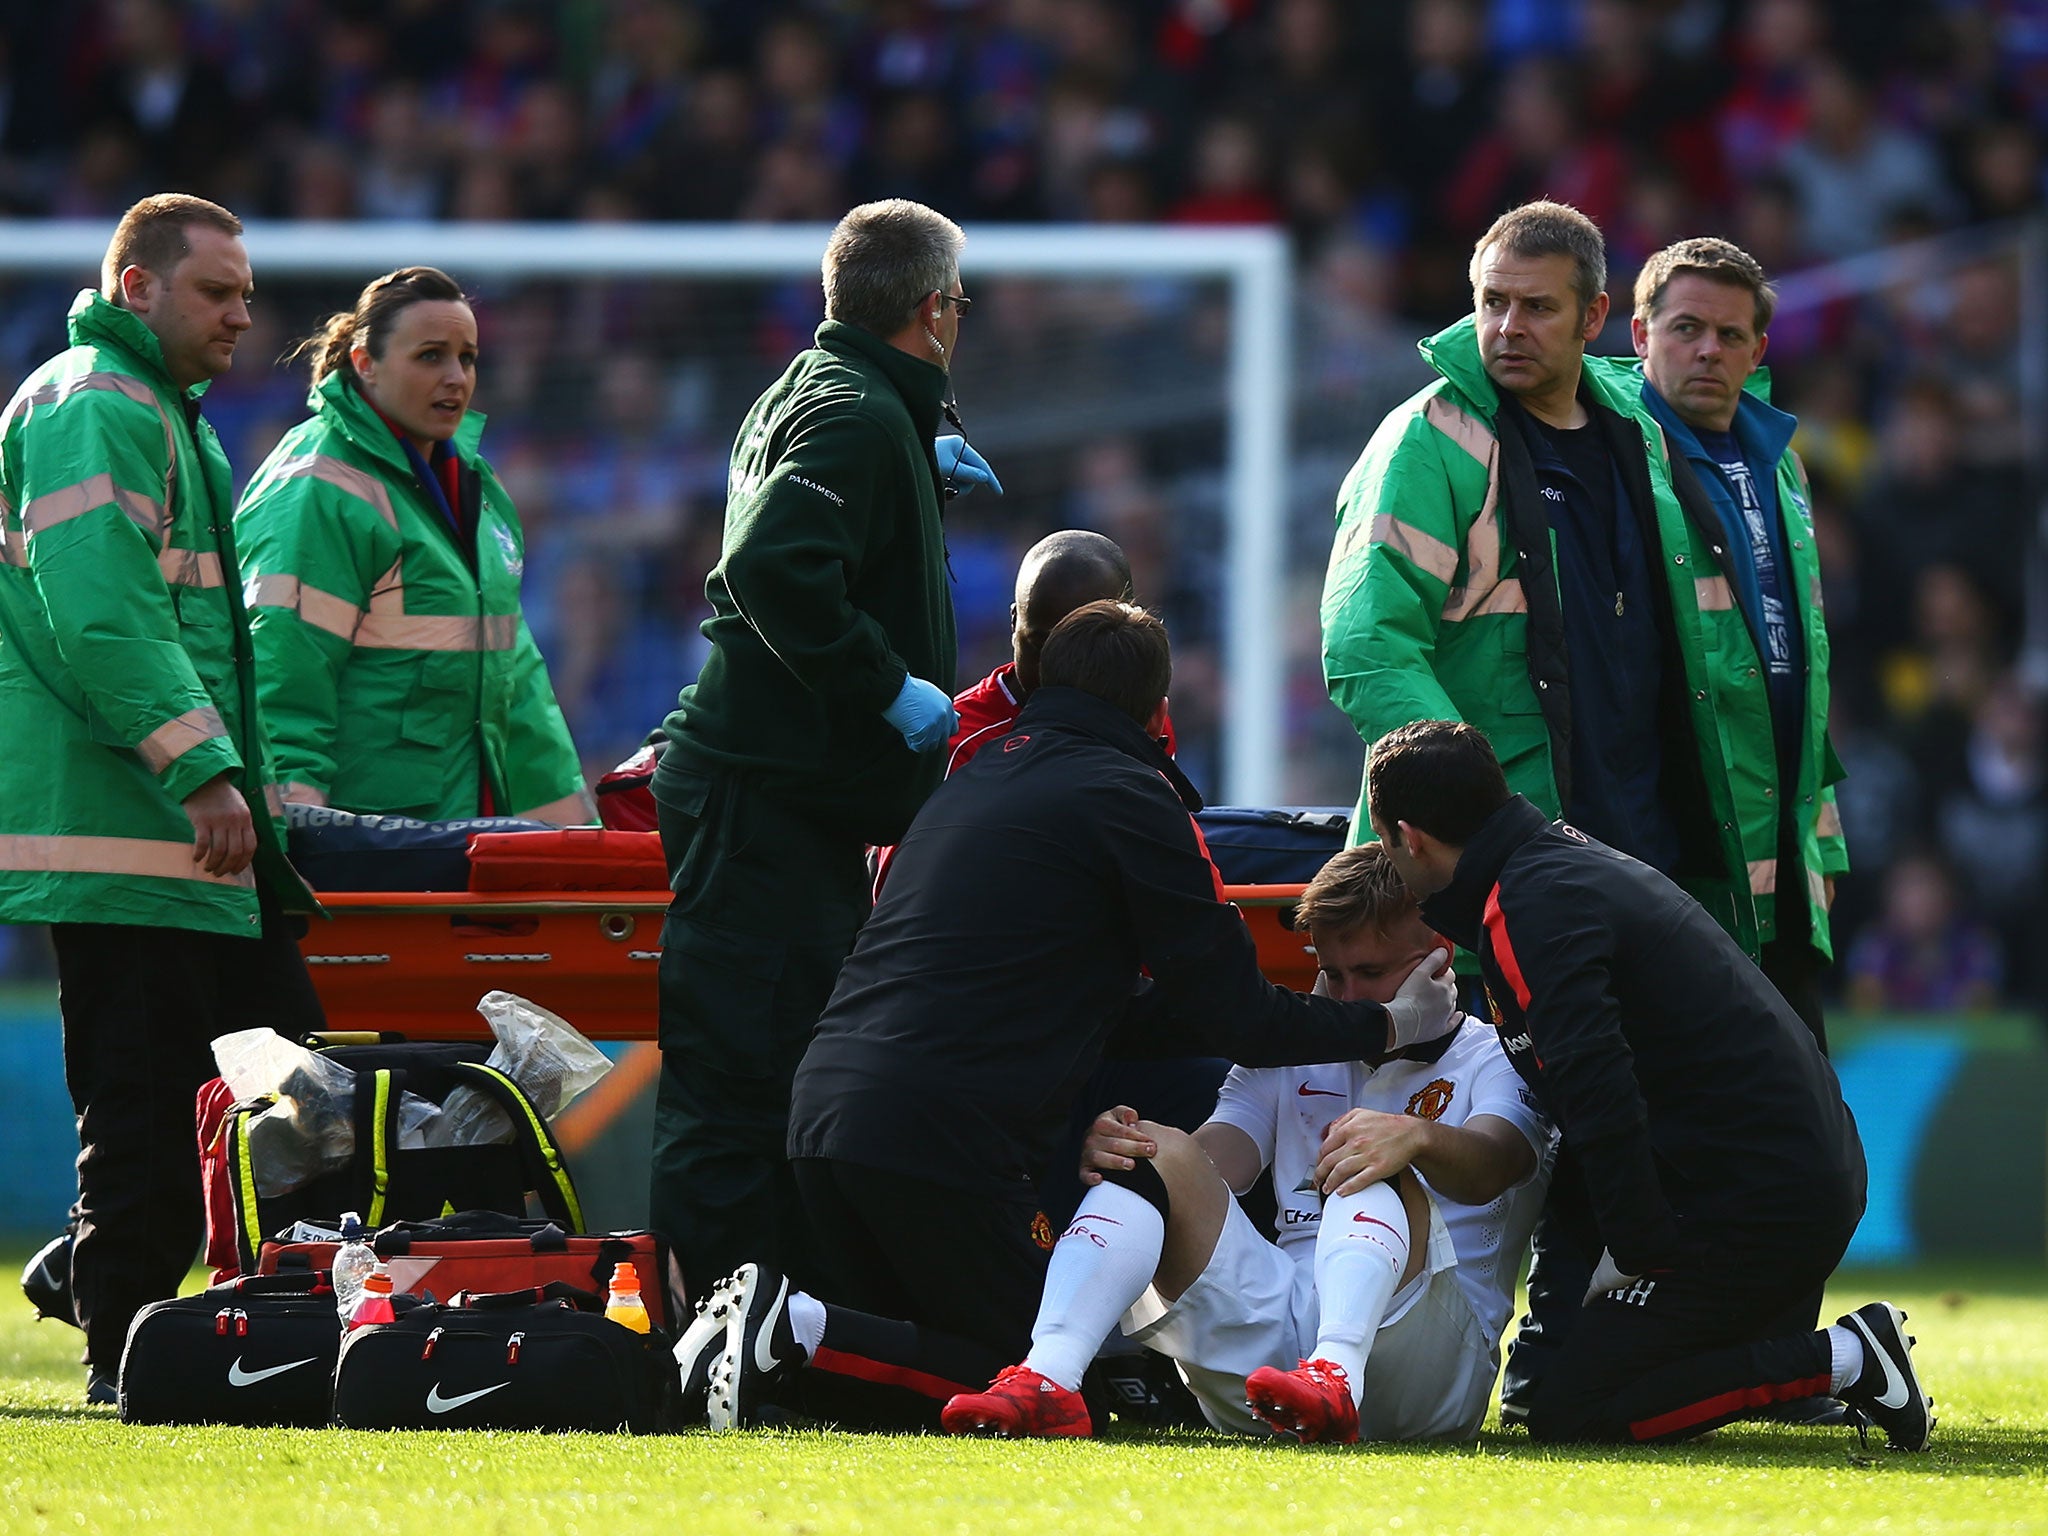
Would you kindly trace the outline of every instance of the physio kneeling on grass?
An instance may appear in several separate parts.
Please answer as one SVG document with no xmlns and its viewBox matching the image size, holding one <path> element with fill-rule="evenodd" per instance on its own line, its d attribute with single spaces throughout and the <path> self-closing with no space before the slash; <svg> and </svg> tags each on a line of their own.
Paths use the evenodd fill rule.
<svg viewBox="0 0 2048 1536">
<path fill-rule="evenodd" d="M 1875 1301 L 1818 1330 L 1787 1326 L 1836 1269 L 1866 1205 L 1864 1151 L 1834 1074 L 1802 1019 L 1705 910 L 1665 877 L 1511 794 L 1487 739 L 1467 724 L 1424 720 L 1384 735 L 1369 753 L 1370 821 L 1432 928 L 1478 954 L 1501 1046 L 1576 1158 L 1591 1214 L 1584 1256 L 1598 1259 L 1579 1321 L 1535 1392 L 1526 1425 L 1540 1441 L 1652 1442 L 1685 1439 L 1775 1403 L 1831 1394 L 1902 1450 L 1926 1450 L 1934 1422 L 1896 1306 Z"/>
</svg>

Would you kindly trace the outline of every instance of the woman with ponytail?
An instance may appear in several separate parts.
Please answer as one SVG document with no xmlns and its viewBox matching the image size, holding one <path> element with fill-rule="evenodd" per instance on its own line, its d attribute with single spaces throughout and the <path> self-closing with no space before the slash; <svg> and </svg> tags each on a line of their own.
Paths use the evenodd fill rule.
<svg viewBox="0 0 2048 1536">
<path fill-rule="evenodd" d="M 524 534 L 509 497 L 478 449 L 484 418 L 469 408 L 476 381 L 477 324 L 459 284 L 433 267 L 410 267 L 382 276 L 363 290 L 353 310 L 333 315 L 296 350 L 312 362 L 311 418 L 286 435 L 245 491 L 234 520 L 250 614 L 262 711 L 286 800 L 442 821 L 498 813 L 573 825 L 597 820 L 573 743 L 519 604 Z"/>
</svg>

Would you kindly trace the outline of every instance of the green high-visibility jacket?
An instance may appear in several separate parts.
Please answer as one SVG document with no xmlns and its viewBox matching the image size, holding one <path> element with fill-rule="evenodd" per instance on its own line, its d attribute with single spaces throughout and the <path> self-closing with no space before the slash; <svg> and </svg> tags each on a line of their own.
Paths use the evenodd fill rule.
<svg viewBox="0 0 2048 1536">
<path fill-rule="evenodd" d="M 1560 788 L 1560 740 L 1569 740 L 1569 686 L 1555 583 L 1554 540 L 1539 500 L 1503 469 L 1504 449 L 1494 427 L 1500 398 L 1483 368 L 1471 317 L 1420 344 L 1440 378 L 1387 416 L 1342 484 L 1322 604 L 1325 676 L 1332 696 L 1367 742 L 1417 719 L 1464 720 L 1488 735 L 1512 787 L 1553 816 L 1571 814 Z M 1722 530 L 1709 510 L 1688 512 L 1673 491 L 1666 435 L 1642 404 L 1640 371 L 1617 360 L 1586 359 L 1588 396 L 1641 432 L 1698 771 L 1694 792 L 1702 803 L 1684 808 L 1708 852 L 1674 874 L 1754 958 L 1777 931 L 1780 806 L 1792 794 L 1801 870 L 1789 878 L 1794 897 L 1809 904 L 1813 945 L 1832 954 L 1822 879 L 1848 868 L 1831 786 L 1843 775 L 1826 737 L 1828 643 L 1819 598 L 1819 571 L 1803 478 L 1789 452 L 1778 477 L 1791 581 L 1801 595 L 1807 666 L 1806 727 L 1796 784 L 1780 784 L 1767 691 L 1754 637 L 1730 590 Z M 1367 841 L 1368 772 L 1352 835 Z M 1524 577 L 1540 578 L 1551 591 L 1525 591 Z"/>
<path fill-rule="evenodd" d="M 359 813 L 394 814 L 433 820 L 476 817 L 487 783 L 492 811 L 568 824 L 596 821 L 573 742 L 520 606 L 524 533 L 507 493 L 477 449 L 485 418 L 469 412 L 451 445 L 479 487 L 475 568 L 396 437 L 351 380 L 337 371 L 308 395 L 314 415 L 287 434 L 251 480 L 236 514 L 265 718 L 278 774 L 288 795 Z"/>
<path fill-rule="evenodd" d="M 204 385 L 181 391 L 170 377 L 157 339 L 137 316 L 86 290 L 69 311 L 70 347 L 32 374 L 8 404 L 0 431 L 0 921 L 133 923 L 255 937 L 259 931 L 258 880 L 289 910 L 313 910 L 312 898 L 284 858 L 263 747 L 251 648 L 231 527 L 232 476 L 216 435 L 198 411 Z M 210 876 L 192 857 L 193 828 L 180 802 L 220 774 L 230 774 L 254 810 L 258 849 L 253 868 L 235 876 Z"/>
</svg>

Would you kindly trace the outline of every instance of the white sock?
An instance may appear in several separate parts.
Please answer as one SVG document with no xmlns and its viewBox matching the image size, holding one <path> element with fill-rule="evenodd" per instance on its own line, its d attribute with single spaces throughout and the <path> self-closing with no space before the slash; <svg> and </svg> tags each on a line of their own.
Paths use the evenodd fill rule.
<svg viewBox="0 0 2048 1536">
<path fill-rule="evenodd" d="M 804 1352 L 806 1360 L 814 1356 L 822 1342 L 826 1326 L 827 1311 L 824 1303 L 801 1291 L 792 1290 L 787 1298 L 786 1311 L 793 1336 Z"/>
<path fill-rule="evenodd" d="M 1838 1395 L 1861 1375 L 1865 1362 L 1865 1349 L 1861 1337 L 1853 1330 L 1838 1324 L 1828 1326 L 1823 1330 L 1827 1335 L 1831 1353 L 1831 1394 Z"/>
<path fill-rule="evenodd" d="M 1075 1217 L 1052 1251 L 1026 1366 L 1069 1390 L 1078 1390 L 1086 1368 L 1126 1310 L 1140 1298 L 1156 1273 L 1163 1248 L 1165 1218 L 1150 1201 L 1121 1185 L 1106 1182 L 1089 1190 Z"/>
<path fill-rule="evenodd" d="M 1344 1368 L 1354 1404 L 1362 1398 L 1365 1363 L 1373 1340 L 1408 1262 L 1410 1251 L 1409 1220 L 1399 1195 L 1390 1183 L 1377 1183 L 1353 1195 L 1326 1197 L 1316 1244 L 1315 1275 L 1320 1321 L 1312 1356 Z"/>
</svg>

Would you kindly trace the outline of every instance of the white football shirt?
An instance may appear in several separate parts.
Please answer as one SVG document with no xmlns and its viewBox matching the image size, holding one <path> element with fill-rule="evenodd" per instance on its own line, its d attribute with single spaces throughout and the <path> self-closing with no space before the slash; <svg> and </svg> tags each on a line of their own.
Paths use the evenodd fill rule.
<svg viewBox="0 0 2048 1536">
<path fill-rule="evenodd" d="M 1497 1340 L 1507 1323 L 1520 1266 L 1549 1181 L 1555 1141 L 1551 1125 L 1501 1049 L 1494 1027 L 1466 1016 L 1443 1054 L 1433 1062 L 1396 1058 L 1377 1068 L 1358 1062 L 1266 1069 L 1231 1068 L 1211 1120 L 1234 1126 L 1252 1139 L 1273 1175 L 1278 1207 L 1276 1241 L 1297 1263 L 1312 1264 L 1323 1202 L 1310 1183 L 1327 1126 L 1353 1108 L 1409 1114 L 1457 1127 L 1476 1115 L 1493 1115 L 1517 1127 L 1537 1155 L 1533 1175 L 1485 1206 L 1460 1205 L 1432 1189 L 1457 1253 L 1456 1279 L 1475 1315 Z"/>
</svg>

